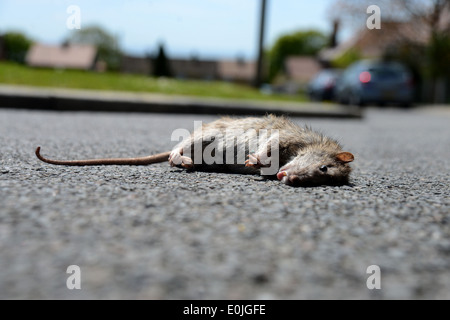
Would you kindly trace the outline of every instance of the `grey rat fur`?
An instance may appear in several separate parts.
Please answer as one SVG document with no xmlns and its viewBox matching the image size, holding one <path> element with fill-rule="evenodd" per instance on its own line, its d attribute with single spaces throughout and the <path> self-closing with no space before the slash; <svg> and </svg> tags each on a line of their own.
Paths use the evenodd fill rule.
<svg viewBox="0 0 450 320">
<path fill-rule="evenodd" d="M 262 173 L 264 169 L 270 166 L 271 155 L 278 153 L 278 163 L 280 167 L 274 175 L 283 183 L 296 186 L 323 185 L 347 185 L 351 169 L 348 163 L 355 159 L 351 153 L 343 151 L 341 145 L 335 140 L 315 131 L 308 127 L 301 127 L 284 117 L 268 116 L 259 118 L 253 117 L 235 119 L 226 117 L 204 125 L 193 132 L 188 139 L 184 139 L 171 151 L 145 157 L 78 160 L 51 160 L 40 155 L 40 146 L 36 150 L 36 156 L 41 160 L 49 164 L 78 166 L 93 165 L 145 165 L 161 162 L 168 161 L 170 165 L 190 169 L 221 171 L 225 169 L 233 172 L 248 173 Z M 196 158 L 195 145 L 200 145 L 201 153 L 206 150 L 213 140 L 215 144 L 215 150 L 212 154 L 220 159 L 215 163 L 209 163 L 205 160 Z M 278 132 L 269 136 L 257 145 L 257 150 L 250 150 L 250 146 L 258 137 L 258 132 L 264 130 L 270 133 Z M 223 161 L 230 150 L 234 161 Z M 238 159 L 238 155 L 243 153 L 247 156 L 248 160 Z M 275 146 L 276 150 L 270 150 Z"/>
</svg>

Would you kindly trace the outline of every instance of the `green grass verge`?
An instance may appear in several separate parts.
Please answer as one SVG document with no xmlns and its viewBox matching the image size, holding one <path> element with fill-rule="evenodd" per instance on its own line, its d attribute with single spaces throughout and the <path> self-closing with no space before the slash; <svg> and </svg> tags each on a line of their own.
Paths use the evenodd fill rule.
<svg viewBox="0 0 450 320">
<path fill-rule="evenodd" d="M 9 84 L 47 87 L 104 90 L 138 92 L 157 93 L 173 95 L 187 95 L 191 96 L 265 100 L 298 101 L 306 101 L 305 96 L 266 95 L 249 86 L 235 84 L 226 82 L 212 81 L 203 81 L 168 79 L 161 79 L 139 75 L 134 75 L 114 73 L 98 73 L 85 71 L 44 69 L 31 68 L 21 65 L 8 62 L 0 62 L 0 84 Z"/>
</svg>

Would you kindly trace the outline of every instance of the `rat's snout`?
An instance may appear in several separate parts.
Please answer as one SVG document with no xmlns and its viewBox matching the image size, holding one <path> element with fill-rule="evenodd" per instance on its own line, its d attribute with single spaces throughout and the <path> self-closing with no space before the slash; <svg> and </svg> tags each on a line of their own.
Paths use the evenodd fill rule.
<svg viewBox="0 0 450 320">
<path fill-rule="evenodd" d="M 288 171 L 281 171 L 277 173 L 277 179 L 284 183 L 284 184 L 293 185 L 297 184 L 301 182 L 301 179 L 299 175 L 291 173 L 288 173 Z"/>
<path fill-rule="evenodd" d="M 292 169 L 292 165 L 289 165 L 289 164 L 280 168 L 279 171 L 276 176 L 277 176 L 277 179 L 285 183 L 286 183 L 286 180 L 288 180 L 288 177 L 291 173 Z"/>
<path fill-rule="evenodd" d="M 277 179 L 281 181 L 282 183 L 295 186 L 303 184 L 309 180 L 309 172 L 307 168 L 300 169 L 295 167 L 284 167 L 280 169 L 280 170 L 277 174 Z"/>
<path fill-rule="evenodd" d="M 277 173 L 277 178 L 278 180 L 282 180 L 286 175 L 287 177 L 287 172 L 285 171 L 281 171 Z"/>
</svg>

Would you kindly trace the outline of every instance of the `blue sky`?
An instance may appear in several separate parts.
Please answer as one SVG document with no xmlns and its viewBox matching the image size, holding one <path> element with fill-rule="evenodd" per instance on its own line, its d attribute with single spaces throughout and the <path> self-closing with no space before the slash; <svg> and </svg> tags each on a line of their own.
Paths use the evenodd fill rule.
<svg viewBox="0 0 450 320">
<path fill-rule="evenodd" d="M 81 28 L 93 24 L 100 25 L 117 36 L 124 51 L 133 54 L 142 54 L 155 51 L 158 43 L 163 41 L 169 54 L 173 56 L 189 56 L 194 54 L 201 58 L 235 58 L 239 55 L 251 60 L 256 56 L 260 0 L 112 0 L 108 1 L 90 0 L 0 0 L 0 32 L 18 29 L 37 41 L 52 44 L 58 44 L 73 31 L 67 29 L 66 21 L 69 16 L 66 10 L 69 5 L 78 5 L 81 11 Z M 315 28 L 326 32 L 330 32 L 331 24 L 327 18 L 327 10 L 335 0 L 268 0 L 265 45 L 271 45 L 280 34 L 300 29 Z"/>
</svg>

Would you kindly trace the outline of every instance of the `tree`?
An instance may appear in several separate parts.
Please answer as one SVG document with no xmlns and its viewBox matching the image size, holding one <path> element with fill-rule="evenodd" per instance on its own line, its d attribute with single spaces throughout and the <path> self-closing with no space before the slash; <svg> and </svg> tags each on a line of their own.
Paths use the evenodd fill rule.
<svg viewBox="0 0 450 320">
<path fill-rule="evenodd" d="M 153 75 L 157 77 L 169 77 L 171 76 L 171 72 L 169 64 L 169 62 L 165 53 L 164 46 L 161 44 L 159 45 L 158 54 L 154 57 L 153 62 Z"/>
<path fill-rule="evenodd" d="M 290 34 L 284 35 L 277 39 L 277 40 L 269 52 L 269 80 L 272 81 L 283 68 L 284 61 L 288 56 L 295 55 L 303 55 L 314 56 L 323 48 L 327 45 L 328 38 L 321 32 L 314 30 L 309 30 L 305 31 L 300 31 Z"/>
<path fill-rule="evenodd" d="M 3 39 L 4 47 L 6 55 L 6 59 L 20 63 L 24 63 L 26 54 L 32 42 L 31 40 L 21 33 L 17 32 L 8 32 L 3 35 Z"/>
<path fill-rule="evenodd" d="M 108 70 L 115 71 L 119 69 L 122 54 L 119 46 L 117 37 L 113 36 L 105 30 L 100 27 L 96 26 L 91 26 L 76 30 L 70 35 L 66 42 L 70 44 L 87 44 L 92 45 L 96 47 L 98 51 L 98 59 L 106 62 Z"/>
</svg>

